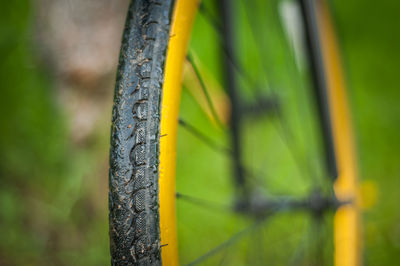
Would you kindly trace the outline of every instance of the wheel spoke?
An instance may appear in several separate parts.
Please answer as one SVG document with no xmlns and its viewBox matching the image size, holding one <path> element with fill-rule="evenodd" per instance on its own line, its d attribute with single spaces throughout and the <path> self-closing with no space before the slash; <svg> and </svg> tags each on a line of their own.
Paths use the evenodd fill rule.
<svg viewBox="0 0 400 266">
<path fill-rule="evenodd" d="M 186 266 L 189 266 L 196 265 L 202 262 L 215 255 L 233 245 L 239 241 L 244 237 L 246 236 L 254 230 L 261 225 L 262 221 L 258 221 L 233 235 L 229 239 L 210 250 L 193 261 Z"/>
<path fill-rule="evenodd" d="M 176 198 L 187 202 L 198 206 L 204 207 L 208 209 L 214 209 L 218 211 L 232 212 L 233 208 L 231 206 L 219 203 L 213 202 L 199 198 L 179 193 L 176 193 Z"/>
<path fill-rule="evenodd" d="M 274 126 L 284 144 L 287 148 L 300 174 L 306 180 L 308 176 L 313 178 L 313 180 L 317 180 L 317 174 L 313 170 L 309 162 L 306 158 L 302 159 L 302 155 L 295 151 L 300 149 L 295 148 L 294 142 L 292 141 L 294 138 L 287 121 L 282 115 L 278 115 L 278 125 L 274 124 Z M 258 22 L 254 22 L 253 16 L 250 15 L 250 10 L 248 10 L 251 3 L 246 2 L 244 5 L 244 9 L 247 19 L 250 24 L 250 33 L 255 44 L 256 44 L 258 51 L 262 51 L 260 46 L 261 42 L 256 36 L 256 33 L 254 32 L 254 28 L 257 23 Z M 263 69 L 263 73 L 268 81 L 267 73 L 270 72 L 267 66 L 265 60 L 261 60 L 261 64 Z M 272 98 L 277 98 L 278 93 L 276 92 L 276 88 L 273 84 L 272 86 L 268 85 L 270 89 L 272 94 Z M 275 112 L 280 113 L 280 110 L 276 108 L 278 107 L 273 105 Z"/>
<path fill-rule="evenodd" d="M 293 253 L 292 254 L 288 262 L 288 265 L 299 265 L 300 263 L 301 258 L 304 258 L 308 243 L 308 239 L 309 235 L 308 234 L 308 229 L 309 231 L 308 225 L 304 225 L 304 226 L 301 239 L 300 240 L 297 244 L 297 246 Z M 308 223 L 308 221 L 304 221 L 307 223 Z"/>
<path fill-rule="evenodd" d="M 228 50 L 226 46 L 222 40 L 223 32 L 222 27 L 218 21 L 214 18 L 212 16 L 208 9 L 203 5 L 200 9 L 200 13 L 203 14 L 206 19 L 218 35 L 223 51 L 239 75 L 244 79 L 251 85 L 250 87 L 256 95 L 260 94 L 260 86 L 258 86 L 257 82 L 250 77 L 249 73 L 245 71 L 245 70 L 236 59 L 232 53 Z"/>
<path fill-rule="evenodd" d="M 233 152 L 228 148 L 220 145 L 196 128 L 192 125 L 190 124 L 186 121 L 181 118 L 179 118 L 178 122 L 180 126 L 181 126 L 187 130 L 187 131 L 200 140 L 207 146 L 219 153 L 226 154 L 230 154 Z"/>
<path fill-rule="evenodd" d="M 180 126 L 184 128 L 191 134 L 195 137 L 197 138 L 214 151 L 220 154 L 224 154 L 226 156 L 232 157 L 232 150 L 217 143 L 192 125 L 187 122 L 187 121 L 180 118 L 178 121 Z M 249 178 L 254 181 L 259 185 L 263 187 L 265 187 L 265 183 L 263 181 L 260 177 L 260 175 L 257 175 L 247 167 L 242 165 L 241 168 L 243 169 L 243 173 Z"/>
<path fill-rule="evenodd" d="M 232 247 L 227 247 L 229 248 L 226 248 L 224 253 L 221 259 L 218 264 L 220 266 L 224 265 L 224 264 L 228 263 L 228 258 L 230 254 L 229 252 Z"/>
<path fill-rule="evenodd" d="M 188 52 L 187 59 L 191 66 L 199 82 L 207 102 L 209 108 L 212 114 L 213 118 L 219 127 L 223 129 L 224 127 L 217 113 L 209 93 L 204 81 L 201 75 L 197 66 L 194 61 L 193 56 L 189 53 Z"/>
<path fill-rule="evenodd" d="M 216 31 L 220 33 L 222 31 L 222 27 L 219 21 L 212 15 L 210 10 L 205 6 L 204 2 L 201 2 L 199 9 L 200 12 L 204 17 Z"/>
<path fill-rule="evenodd" d="M 314 241 L 312 248 L 313 250 L 314 265 L 323 265 L 324 253 L 323 247 L 324 247 L 323 243 L 324 237 L 324 223 L 323 219 L 324 217 L 320 215 L 318 216 L 313 215 L 312 218 L 312 238 Z"/>
<path fill-rule="evenodd" d="M 274 126 L 278 133 L 282 141 L 287 148 L 300 174 L 306 180 L 308 175 L 312 177 L 316 180 L 316 174 L 312 169 L 309 163 L 306 159 L 303 160 L 301 155 L 294 151 L 295 150 L 293 141 L 291 141 L 293 138 L 293 134 L 291 134 L 288 124 L 283 117 L 279 117 L 279 124 Z M 250 75 L 246 72 L 244 70 L 226 46 L 223 41 L 222 47 L 227 57 L 238 73 L 249 83 L 251 83 L 251 87 L 255 93 L 255 97 L 260 93 L 258 89 L 260 86 L 256 85 L 257 82 L 251 79 Z M 201 12 L 220 36 L 222 36 L 222 29 L 219 23 L 212 16 L 210 11 L 202 4 Z M 254 28 L 250 27 L 250 32 L 254 41 L 257 45 L 258 50 L 262 50 L 259 46 L 259 42 L 255 36 Z M 254 25 L 254 21 L 249 18 L 252 17 L 248 14 L 247 5 L 245 4 L 245 9 L 247 17 L 251 25 Z M 270 87 L 272 92 L 272 98 L 276 98 L 277 93 L 275 92 L 275 88 L 268 85 L 266 87 Z M 278 105 L 272 103 L 271 108 L 275 109 L 275 113 L 279 113 Z M 262 65 L 265 73 L 266 70 L 265 61 Z M 204 91 L 205 86 L 202 86 Z M 203 84 L 205 82 L 200 82 Z"/>
</svg>

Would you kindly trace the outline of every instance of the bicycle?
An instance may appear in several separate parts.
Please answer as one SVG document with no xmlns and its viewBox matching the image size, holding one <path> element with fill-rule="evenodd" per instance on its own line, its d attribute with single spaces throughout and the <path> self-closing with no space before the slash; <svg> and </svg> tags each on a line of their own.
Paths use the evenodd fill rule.
<svg viewBox="0 0 400 266">
<path fill-rule="evenodd" d="M 271 66 L 263 62 L 256 64 L 254 59 L 243 68 L 236 49 L 251 46 L 247 40 L 241 44 L 236 38 L 239 31 L 252 36 L 254 50 L 259 50 L 261 59 L 261 33 L 251 31 L 258 28 L 251 21 L 257 17 L 257 5 L 264 5 L 256 0 L 253 9 L 240 13 L 232 0 L 217 1 L 217 16 L 207 5 L 196 0 L 155 1 L 137 0 L 130 5 L 122 43 L 113 108 L 110 161 L 110 191 L 109 198 L 112 265 L 179 265 L 177 231 L 176 198 L 220 212 L 227 211 L 243 218 L 232 218 L 237 225 L 250 221 L 251 225 L 231 235 L 226 241 L 212 247 L 207 239 L 205 252 L 188 259 L 189 265 L 199 264 L 219 255 L 218 261 L 222 264 L 228 255 L 220 253 L 238 243 L 246 236 L 255 232 L 262 232 L 266 222 L 281 213 L 303 213 L 299 221 L 308 221 L 313 227 L 307 241 L 313 242 L 310 246 L 299 241 L 285 245 L 295 250 L 282 254 L 263 248 L 262 239 L 257 252 L 242 246 L 234 258 L 237 264 L 244 263 L 250 264 L 267 263 L 304 265 L 324 265 L 334 261 L 334 265 L 361 265 L 360 215 L 357 191 L 357 171 L 345 90 L 336 41 L 327 5 L 324 1 L 300 0 L 299 5 L 302 27 L 296 31 L 305 39 L 305 59 L 297 58 L 294 50 L 290 56 L 293 65 L 306 61 L 307 70 L 299 71 L 300 66 L 290 66 L 291 72 L 299 81 L 309 74 L 313 88 L 308 94 L 299 89 L 285 98 L 290 105 L 278 100 L 284 93 L 270 87 L 266 90 L 260 89 L 260 69 L 271 71 Z M 230 163 L 232 189 L 222 189 L 220 193 L 233 195 L 232 204 L 224 205 L 190 195 L 190 191 L 176 193 L 176 163 L 178 124 L 210 148 L 225 155 Z M 225 120 L 217 107 L 214 93 L 209 90 L 203 75 L 204 70 L 198 63 L 200 57 L 191 52 L 187 55 L 188 45 L 198 9 L 219 37 L 222 49 L 219 55 L 223 62 L 222 81 L 227 89 L 220 92 L 226 100 L 218 102 L 225 108 Z M 198 110 L 204 110 L 212 125 L 221 136 L 228 135 L 230 148 L 220 144 L 178 114 L 184 64 L 190 70 L 203 96 L 203 104 L 198 104 Z M 277 166 L 266 168 L 270 174 L 259 174 L 259 169 L 250 168 L 247 164 L 265 164 L 255 152 L 246 151 L 245 129 L 258 138 L 256 150 L 275 144 L 264 137 L 267 131 L 251 125 L 248 120 L 268 116 L 263 125 L 274 123 L 275 137 L 287 151 L 273 150 L 275 159 L 281 159 Z M 294 117 L 304 109 L 309 109 L 309 129 L 298 130 L 313 141 L 297 139 L 305 150 L 314 150 L 314 164 L 294 150 L 293 122 L 289 117 Z M 275 185 L 271 173 L 282 176 L 286 167 L 294 185 Z M 321 233 L 325 223 L 332 223 L 333 246 L 326 244 L 327 234 Z M 300 230 L 289 220 L 298 218 L 287 217 L 285 222 L 276 222 L 284 227 L 281 231 Z M 242 262 L 242 255 L 246 250 L 260 256 L 260 260 Z M 245 16 L 249 21 L 247 27 L 235 27 L 234 23 Z M 271 193 L 283 187 L 287 188 L 292 194 Z M 230 224 L 222 220 L 219 227 L 225 230 Z M 303 106 L 300 111 L 294 108 L 296 101 Z M 242 2 L 246 10 L 252 1 Z M 272 240 L 283 236 L 269 234 Z M 271 5 L 277 8 L 279 1 L 272 1 Z M 220 189 L 227 186 L 221 184 L 214 185 Z M 256 154 L 250 159 L 244 159 L 249 154 Z M 271 182 L 265 190 L 265 180 Z M 306 95 L 298 98 L 299 91 Z M 269 14 L 276 14 L 277 10 L 271 10 Z M 271 83 L 268 76 L 264 83 Z M 195 93 L 188 91 L 193 99 Z M 198 236 L 195 243 L 202 242 Z M 310 99 L 316 102 L 315 107 Z M 286 112 L 291 114 L 287 119 Z"/>
</svg>

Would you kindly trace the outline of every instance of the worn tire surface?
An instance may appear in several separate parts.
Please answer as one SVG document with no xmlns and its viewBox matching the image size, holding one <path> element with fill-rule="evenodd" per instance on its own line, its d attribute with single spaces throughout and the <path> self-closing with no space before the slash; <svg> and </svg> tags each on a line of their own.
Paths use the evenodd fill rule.
<svg viewBox="0 0 400 266">
<path fill-rule="evenodd" d="M 159 221 L 158 181 L 160 122 L 160 108 L 166 50 L 168 44 L 170 20 L 173 4 L 173 0 L 159 0 L 158 2 L 149 0 L 133 0 L 129 8 L 121 48 L 112 116 L 109 185 L 109 209 L 111 264 L 116 266 L 125 265 L 161 265 L 161 251 Z"/>
</svg>

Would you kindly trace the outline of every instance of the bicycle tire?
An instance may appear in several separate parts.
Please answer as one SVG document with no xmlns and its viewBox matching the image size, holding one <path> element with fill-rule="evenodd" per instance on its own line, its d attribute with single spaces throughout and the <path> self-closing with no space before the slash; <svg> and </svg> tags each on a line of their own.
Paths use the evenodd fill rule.
<svg viewBox="0 0 400 266">
<path fill-rule="evenodd" d="M 161 265 L 161 251 L 158 206 L 158 171 L 160 112 L 161 90 L 163 82 L 165 57 L 169 36 L 170 15 L 172 8 L 172 1 L 168 0 L 159 1 L 137 0 L 130 4 L 123 36 L 116 82 L 112 115 L 110 162 L 109 185 L 110 189 L 109 196 L 110 245 L 112 265 Z"/>
</svg>

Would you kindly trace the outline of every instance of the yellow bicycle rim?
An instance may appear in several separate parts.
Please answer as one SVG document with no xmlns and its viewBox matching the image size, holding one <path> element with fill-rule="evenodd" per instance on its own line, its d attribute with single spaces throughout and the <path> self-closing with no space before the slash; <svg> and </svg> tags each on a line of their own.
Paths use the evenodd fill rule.
<svg viewBox="0 0 400 266">
<path fill-rule="evenodd" d="M 199 0 L 176 0 L 174 9 L 167 54 L 165 69 L 165 76 L 161 108 L 161 125 L 159 183 L 160 219 L 160 226 L 162 250 L 162 261 L 164 265 L 179 265 L 178 254 L 176 222 L 175 188 L 176 156 L 176 144 L 178 120 L 180 98 L 183 66 L 186 56 L 189 39 L 196 12 L 199 4 Z"/>
<path fill-rule="evenodd" d="M 358 185 L 358 178 L 355 149 L 347 102 L 346 88 L 340 63 L 339 52 L 330 16 L 325 2 L 320 0 L 317 10 L 321 47 L 324 59 L 324 66 L 326 74 L 332 126 L 335 147 L 335 151 L 338 173 L 338 177 L 335 183 L 335 193 L 339 201 L 351 201 L 351 204 L 344 205 L 337 210 L 334 220 L 334 245 L 335 249 L 334 258 L 334 265 L 339 266 L 356 266 L 362 264 L 361 257 L 361 233 L 360 235 L 361 222 L 359 208 Z"/>
<path fill-rule="evenodd" d="M 354 146 L 347 105 L 344 80 L 341 70 L 338 50 L 328 11 L 325 6 L 321 5 L 318 8 L 318 19 L 320 31 L 322 50 L 325 62 L 332 126 L 334 138 L 337 164 L 339 175 L 335 185 L 335 192 L 339 200 L 353 200 L 352 204 L 340 207 L 335 215 L 334 225 L 335 265 L 340 266 L 352 266 L 361 265 L 360 217 L 357 190 L 357 171 Z M 162 253 L 162 261 L 164 265 L 179 265 L 176 220 L 175 186 L 176 158 L 176 147 L 179 107 L 183 66 L 185 59 L 191 31 L 200 0 L 176 0 L 173 15 L 167 54 L 161 110 L 160 168 L 159 190 L 160 210 L 160 224 Z"/>
</svg>

